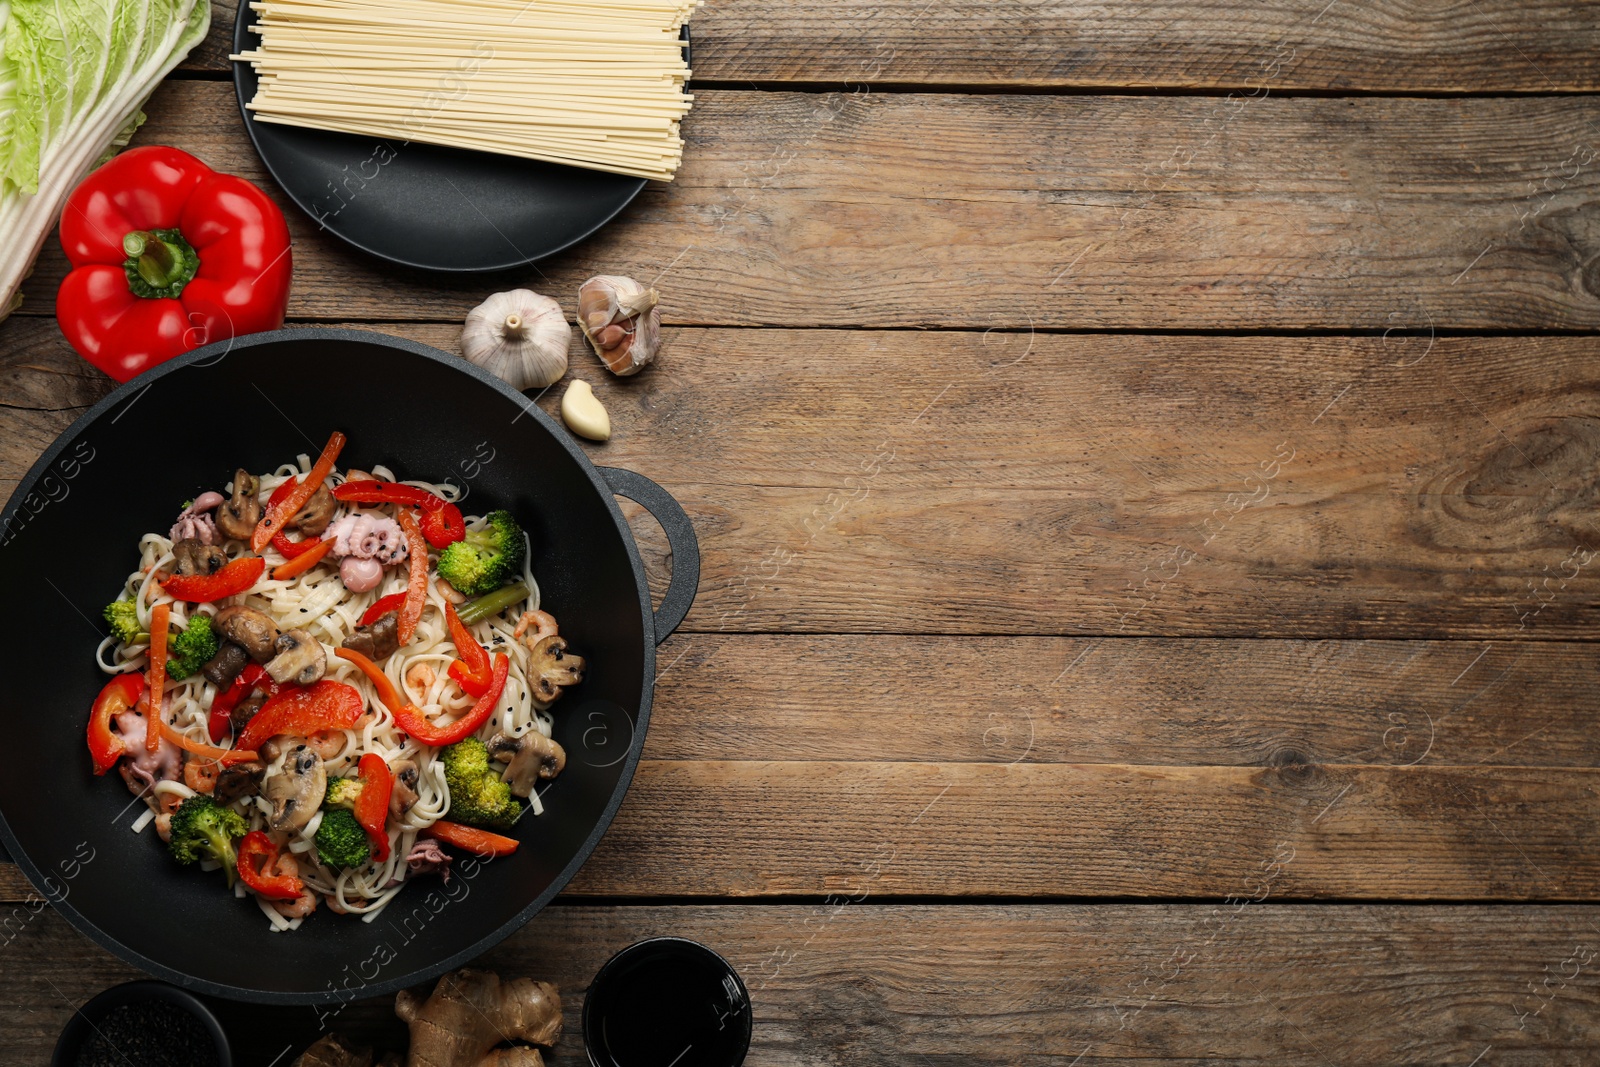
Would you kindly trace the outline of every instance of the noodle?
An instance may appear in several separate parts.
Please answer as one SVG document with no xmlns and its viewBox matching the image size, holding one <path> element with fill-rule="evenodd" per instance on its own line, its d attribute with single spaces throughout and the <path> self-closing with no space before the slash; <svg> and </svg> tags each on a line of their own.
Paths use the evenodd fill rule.
<svg viewBox="0 0 1600 1067">
<path fill-rule="evenodd" d="M 256 0 L 258 47 L 229 58 L 252 63 L 260 79 L 249 108 L 259 121 L 474 149 L 665 181 L 673 179 L 684 151 L 679 124 L 692 105 L 680 31 L 702 0 L 320 0 Z"/>
<path fill-rule="evenodd" d="M 320 809 L 302 830 L 290 836 L 284 852 L 298 862 L 303 885 L 335 909 L 373 920 L 413 876 L 405 860 L 421 832 L 446 815 L 451 803 L 439 751 L 413 739 L 400 729 L 368 678 L 350 662 L 329 655 L 324 676 L 356 688 L 368 712 L 355 727 L 318 736 L 312 742 L 332 779 L 355 765 L 364 754 L 375 753 L 389 763 L 408 758 L 417 764 L 416 800 L 401 817 L 388 817 L 389 856 L 382 862 L 370 859 L 357 869 L 333 870 L 320 863 L 314 838 L 324 816 Z M 140 623 L 147 627 L 154 604 L 170 602 L 172 625 L 182 628 L 194 614 L 214 614 L 224 606 L 241 603 L 267 613 L 282 630 L 305 629 L 324 644 L 336 647 L 357 628 L 362 615 L 379 597 L 406 590 L 406 567 L 390 566 L 376 589 L 356 594 L 346 589 L 331 558 L 288 580 L 273 579 L 270 572 L 285 558 L 269 545 L 262 551 L 268 569 L 249 592 L 214 603 L 192 604 L 171 600 L 156 579 L 174 561 L 172 541 L 158 533 L 147 533 L 139 539 L 139 567 L 126 577 L 120 596 L 137 600 Z M 437 726 L 444 727 L 472 708 L 476 701 L 449 681 L 446 669 L 458 656 L 444 619 L 445 598 L 430 579 L 423 611 L 411 641 L 378 665 L 399 690 Z M 552 722 L 527 681 L 532 649 L 511 637 L 518 616 L 539 607 L 539 591 L 525 554 L 521 576 L 531 593 L 523 603 L 470 627 L 479 642 L 507 655 L 510 669 L 498 706 L 475 736 L 486 741 L 498 732 L 517 737 L 535 729 L 549 736 Z M 172 726 L 187 738 L 209 744 L 208 719 L 217 688 L 198 672 L 180 681 L 167 681 L 166 705 Z M 98 644 L 94 658 L 102 672 L 113 675 L 145 669 L 147 645 L 125 646 L 110 636 Z M 188 798 L 196 793 L 181 781 L 163 780 L 141 796 L 146 808 L 132 826 L 141 832 L 162 810 L 163 797 Z M 253 830 L 265 829 L 272 804 L 259 795 L 247 795 L 232 803 Z M 261 479 L 261 497 L 310 469 L 310 458 L 300 455 L 298 465 L 284 465 Z M 263 897 L 252 894 L 276 932 L 296 930 L 302 920 L 286 918 Z M 411 480 L 403 482 L 452 502 L 461 496 L 456 486 Z M 408 672 L 421 664 L 433 669 L 434 679 L 421 690 L 407 679 Z M 230 539 L 222 546 L 231 558 L 246 552 L 246 545 Z M 486 516 L 466 516 L 467 530 L 483 530 Z M 374 465 L 371 474 L 382 481 L 395 481 L 388 469 Z M 289 755 L 283 751 L 267 772 L 272 773 Z M 337 472 L 327 480 L 331 488 L 345 480 Z M 530 806 L 537 815 L 543 806 L 532 796 Z M 349 512 L 350 505 L 340 504 L 337 516 Z"/>
</svg>

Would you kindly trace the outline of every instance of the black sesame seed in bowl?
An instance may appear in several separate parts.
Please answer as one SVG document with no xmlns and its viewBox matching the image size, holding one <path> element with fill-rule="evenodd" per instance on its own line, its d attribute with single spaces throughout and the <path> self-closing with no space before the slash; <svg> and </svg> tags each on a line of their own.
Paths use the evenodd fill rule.
<svg viewBox="0 0 1600 1067">
<path fill-rule="evenodd" d="M 53 1067 L 232 1067 L 232 1055 L 220 1024 L 205 1005 L 186 991 L 163 982 L 145 980 L 127 983 L 105 990 L 76 1011 L 60 1035 L 51 1063 Z"/>
</svg>

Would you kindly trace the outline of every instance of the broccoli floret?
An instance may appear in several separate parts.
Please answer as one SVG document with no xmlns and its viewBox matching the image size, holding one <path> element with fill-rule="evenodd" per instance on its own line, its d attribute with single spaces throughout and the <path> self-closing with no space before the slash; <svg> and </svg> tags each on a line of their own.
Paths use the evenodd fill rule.
<svg viewBox="0 0 1600 1067">
<path fill-rule="evenodd" d="M 186 628 L 168 642 L 167 678 L 181 680 L 199 671 L 204 664 L 217 654 L 220 646 L 220 637 L 214 628 L 210 615 L 197 614 L 190 618 Z"/>
<path fill-rule="evenodd" d="M 124 644 L 140 643 L 148 640 L 149 635 L 142 630 L 138 617 L 137 603 L 131 599 L 119 599 L 107 605 L 103 611 L 103 616 L 110 625 L 113 635 Z"/>
<path fill-rule="evenodd" d="M 328 780 L 324 805 L 353 811 L 355 805 L 366 783 L 362 779 L 333 777 Z"/>
<path fill-rule="evenodd" d="M 509 784 L 490 768 L 487 747 L 483 741 L 469 737 L 445 749 L 443 754 L 446 782 L 450 796 L 449 816 L 452 820 L 482 827 L 502 829 L 510 827 L 522 813 L 522 806 L 512 797 Z"/>
<path fill-rule="evenodd" d="M 350 810 L 340 807 L 323 810 L 322 819 L 314 838 L 319 858 L 324 865 L 335 868 L 353 868 L 365 864 L 370 856 L 370 843 L 365 831 L 358 823 Z"/>
<path fill-rule="evenodd" d="M 174 858 L 183 864 L 191 864 L 203 858 L 213 858 L 222 865 L 230 888 L 235 880 L 237 859 L 233 841 L 248 832 L 248 826 L 241 814 L 218 804 L 209 796 L 199 794 L 185 800 L 171 817 L 169 848 Z"/>
<path fill-rule="evenodd" d="M 446 547 L 440 555 L 437 566 L 439 575 L 458 591 L 467 596 L 476 596 L 492 591 L 513 578 L 521 569 L 526 547 L 522 530 L 507 510 L 496 510 L 486 517 L 487 525 L 481 530 L 467 532 L 463 539 Z"/>
</svg>

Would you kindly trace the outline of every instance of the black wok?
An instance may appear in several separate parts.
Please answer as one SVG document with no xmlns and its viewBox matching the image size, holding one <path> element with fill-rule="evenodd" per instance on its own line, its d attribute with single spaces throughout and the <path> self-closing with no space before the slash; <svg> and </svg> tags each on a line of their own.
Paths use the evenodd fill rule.
<svg viewBox="0 0 1600 1067">
<path fill-rule="evenodd" d="M 698 548 L 687 516 L 666 491 L 639 474 L 593 466 L 569 437 L 523 395 L 457 358 L 413 342 L 351 330 L 294 329 L 196 349 L 116 390 L 65 431 L 24 478 L 0 518 L 0 629 L 8 659 L 0 799 L 0 840 L 36 887 L 79 929 L 128 962 L 195 991 L 258 1002 L 326 1003 L 391 992 L 462 965 L 526 923 L 570 880 L 595 847 L 618 807 L 639 760 L 650 712 L 656 646 L 687 614 L 698 579 Z M 372 924 L 318 910 L 297 932 L 273 934 L 255 904 L 227 893 L 221 875 L 175 865 L 151 829 L 135 836 L 128 827 L 140 809 L 116 775 L 92 776 L 83 736 L 89 706 L 105 679 L 91 659 L 104 630 L 98 613 L 137 562 L 137 536 L 168 527 L 181 501 L 224 484 L 236 465 L 262 471 L 319 448 L 335 428 L 350 437 L 340 467 L 384 463 L 403 476 L 467 485 L 467 511 L 509 507 L 531 533 L 535 576 L 571 647 L 590 659 L 586 680 L 555 706 L 555 735 L 569 753 L 568 767 L 543 795 L 546 813 L 519 821 L 517 854 L 475 866 L 460 862 L 448 889 L 433 878 L 415 880 Z M 660 610 L 652 613 L 641 559 L 612 494 L 636 499 L 660 520 L 673 550 L 673 576 Z"/>
</svg>

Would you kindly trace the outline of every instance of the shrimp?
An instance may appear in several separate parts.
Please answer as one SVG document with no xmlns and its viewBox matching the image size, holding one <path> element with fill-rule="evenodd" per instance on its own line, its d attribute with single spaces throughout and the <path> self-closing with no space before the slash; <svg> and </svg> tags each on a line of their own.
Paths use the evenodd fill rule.
<svg viewBox="0 0 1600 1067">
<path fill-rule="evenodd" d="M 300 895 L 293 900 L 268 900 L 269 905 L 279 914 L 288 919 L 304 918 L 314 912 L 318 903 L 318 894 L 307 888 L 302 888 Z M 291 853 L 286 849 L 280 852 L 272 870 L 272 874 L 281 877 L 299 878 L 299 864 Z"/>
<path fill-rule="evenodd" d="M 183 765 L 183 779 L 186 786 L 197 793 L 213 793 L 220 770 L 220 764 L 214 760 L 190 758 Z"/>
<path fill-rule="evenodd" d="M 172 793 L 160 793 L 153 796 L 158 814 L 153 821 L 158 835 L 163 842 L 170 842 L 172 816 L 182 804 L 185 798 Z"/>
<path fill-rule="evenodd" d="M 341 730 L 335 730 L 311 735 L 305 739 L 307 746 L 325 761 L 331 761 L 342 752 L 346 744 L 346 734 Z"/>
<path fill-rule="evenodd" d="M 404 677 L 406 685 L 424 695 L 428 693 L 437 679 L 437 674 L 428 662 L 420 661 L 415 663 L 406 670 Z"/>
<path fill-rule="evenodd" d="M 558 625 L 553 616 L 546 612 L 537 610 L 524 613 L 519 619 L 513 632 L 513 639 L 521 639 L 527 629 L 531 626 L 537 627 L 533 634 L 527 638 L 526 643 L 531 648 L 544 638 L 558 633 Z"/>
<path fill-rule="evenodd" d="M 153 821 L 158 836 L 164 842 L 170 843 L 172 814 L 168 813 L 162 813 L 157 815 Z"/>
</svg>

